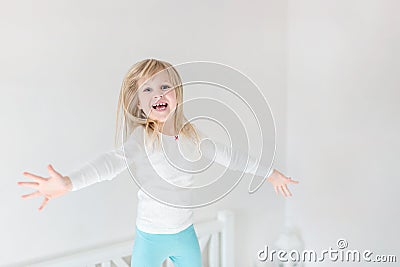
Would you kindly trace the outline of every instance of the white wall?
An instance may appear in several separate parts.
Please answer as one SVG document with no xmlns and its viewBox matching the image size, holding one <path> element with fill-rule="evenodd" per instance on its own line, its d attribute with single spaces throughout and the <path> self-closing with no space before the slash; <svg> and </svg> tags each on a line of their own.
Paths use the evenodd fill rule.
<svg viewBox="0 0 400 267">
<path fill-rule="evenodd" d="M 174 64 L 195 60 L 210 60 L 233 66 L 249 76 L 260 86 L 270 103 L 276 119 L 278 136 L 277 168 L 284 171 L 285 163 L 286 104 L 285 77 L 285 53 L 286 1 L 253 1 L 255 2 L 205 1 L 192 2 L 172 1 L 50 1 L 8 1 L 2 5 L 0 13 L 2 48 L 0 53 L 1 71 L 1 93 L 0 102 L 2 129 L 0 160 L 2 173 L 0 210 L 4 211 L 0 226 L 0 266 L 39 259 L 125 238 L 133 235 L 136 213 L 136 186 L 125 172 L 113 181 L 101 183 L 50 201 L 43 211 L 38 211 L 42 198 L 24 200 L 19 197 L 33 191 L 16 185 L 16 181 L 28 181 L 21 173 L 27 171 L 47 177 L 46 164 L 51 163 L 60 173 L 66 173 L 99 154 L 113 147 L 117 99 L 122 78 L 133 63 L 148 57 L 163 59 Z M 217 209 L 232 209 L 237 216 L 236 235 L 237 266 L 251 266 L 257 259 L 257 251 L 275 240 L 283 222 L 283 198 L 277 198 L 271 187 L 266 184 L 253 196 L 247 194 L 248 178 L 230 194 L 215 205 L 196 211 L 196 220 L 200 221 L 214 216 Z"/>
<path fill-rule="evenodd" d="M 375 254 L 396 254 L 399 259 L 400 246 L 396 239 L 399 235 L 398 225 L 400 221 L 396 205 L 399 201 L 398 189 L 400 185 L 397 169 L 399 162 L 400 109 L 399 105 L 400 33 L 399 1 L 289 1 L 288 12 L 288 130 L 288 173 L 302 181 L 301 185 L 293 190 L 297 199 L 289 203 L 289 210 L 302 230 L 307 248 L 321 251 L 330 247 L 337 248 L 336 241 L 342 237 L 348 241 L 349 249 L 371 249 Z M 327 266 L 327 263 L 317 263 L 317 266 Z M 334 266 L 346 265 L 338 262 Z"/>
</svg>

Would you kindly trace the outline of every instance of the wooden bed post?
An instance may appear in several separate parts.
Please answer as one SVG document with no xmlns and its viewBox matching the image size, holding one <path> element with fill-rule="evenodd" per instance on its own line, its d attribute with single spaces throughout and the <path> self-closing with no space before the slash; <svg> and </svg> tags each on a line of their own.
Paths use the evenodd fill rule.
<svg viewBox="0 0 400 267">
<path fill-rule="evenodd" d="M 235 257 L 234 250 L 234 216 L 233 212 L 224 210 L 225 211 L 222 211 L 218 212 L 218 220 L 222 222 L 224 225 L 223 229 L 221 233 L 222 248 L 221 249 L 221 267 L 231 267 L 235 266 L 234 263 L 234 255 Z"/>
</svg>

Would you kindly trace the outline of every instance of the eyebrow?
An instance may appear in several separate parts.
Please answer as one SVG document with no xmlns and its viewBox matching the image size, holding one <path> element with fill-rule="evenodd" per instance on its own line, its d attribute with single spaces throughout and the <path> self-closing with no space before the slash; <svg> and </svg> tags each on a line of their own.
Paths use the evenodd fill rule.
<svg viewBox="0 0 400 267">
<path fill-rule="evenodd" d="M 167 80 L 168 81 L 164 81 L 161 83 L 166 83 L 173 84 L 171 82 Z M 145 82 L 142 86 L 141 84 L 141 88 L 147 85 L 150 85 L 146 83 Z"/>
</svg>

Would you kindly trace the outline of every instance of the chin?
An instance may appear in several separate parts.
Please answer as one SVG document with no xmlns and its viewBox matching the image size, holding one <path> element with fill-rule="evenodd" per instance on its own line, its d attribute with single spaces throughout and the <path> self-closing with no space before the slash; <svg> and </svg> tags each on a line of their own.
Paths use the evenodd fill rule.
<svg viewBox="0 0 400 267">
<path fill-rule="evenodd" d="M 149 119 L 154 120 L 154 121 L 164 123 L 166 120 L 166 118 L 162 117 L 164 118 L 156 117 L 149 117 Z"/>
<path fill-rule="evenodd" d="M 150 119 L 155 120 L 159 122 L 166 122 L 169 117 L 169 121 L 170 120 L 173 118 L 169 116 L 171 115 L 169 114 L 164 114 L 166 115 L 153 117 L 151 116 L 149 117 Z"/>
</svg>

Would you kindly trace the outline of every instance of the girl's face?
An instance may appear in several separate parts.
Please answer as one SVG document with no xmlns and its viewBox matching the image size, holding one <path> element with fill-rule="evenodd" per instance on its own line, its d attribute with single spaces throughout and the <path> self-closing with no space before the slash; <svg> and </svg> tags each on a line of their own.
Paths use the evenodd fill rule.
<svg viewBox="0 0 400 267">
<path fill-rule="evenodd" d="M 163 122 L 165 122 L 170 114 L 176 108 L 177 102 L 176 96 L 175 89 L 170 81 L 168 73 L 165 71 L 161 71 L 146 81 L 145 79 L 139 81 L 138 96 L 139 100 L 138 107 L 143 110 L 148 118 L 157 120 Z"/>
</svg>

